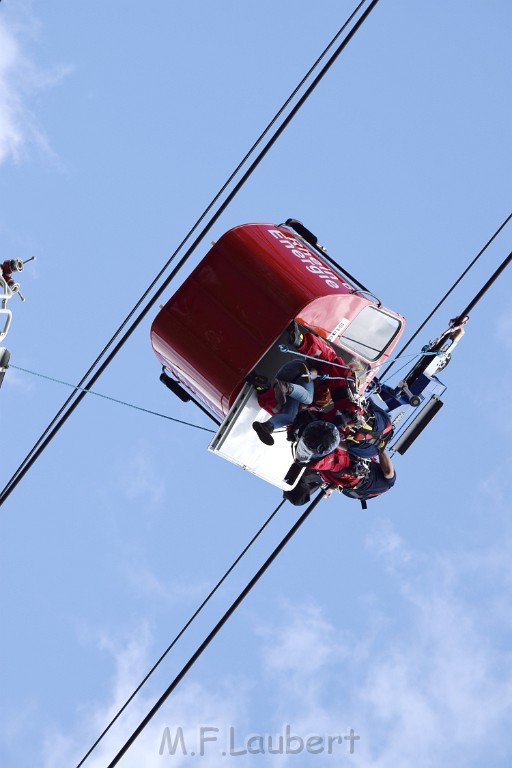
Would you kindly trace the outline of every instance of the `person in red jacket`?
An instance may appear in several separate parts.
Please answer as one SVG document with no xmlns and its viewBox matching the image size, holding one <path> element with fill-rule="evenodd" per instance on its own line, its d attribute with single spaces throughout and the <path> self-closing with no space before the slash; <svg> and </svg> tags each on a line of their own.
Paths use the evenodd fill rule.
<svg viewBox="0 0 512 768">
<path fill-rule="evenodd" d="M 327 342 L 309 331 L 303 334 L 295 320 L 289 331 L 290 341 L 305 358 L 291 360 L 280 368 L 273 383 L 273 389 L 267 390 L 258 396 L 259 403 L 266 410 L 272 412 L 271 418 L 263 422 L 255 421 L 252 425 L 261 441 L 270 446 L 274 444 L 273 430 L 292 425 L 297 415 L 301 404 L 307 406 L 314 404 L 318 406 L 325 405 L 331 401 L 330 386 L 331 379 L 338 389 L 349 382 L 358 387 L 357 372 L 364 368 L 359 361 L 353 360 L 347 365 L 343 359 L 339 357 Z M 330 377 L 329 383 L 317 380 L 319 375 Z"/>
<path fill-rule="evenodd" d="M 378 454 L 392 434 L 392 425 L 386 413 L 373 403 L 367 402 L 364 406 L 357 404 L 354 395 L 360 391 L 365 371 L 364 364 L 356 357 L 347 362 L 337 354 L 328 342 L 310 332 L 302 333 L 295 322 L 292 339 L 300 353 L 319 360 L 315 362 L 320 376 L 325 375 L 329 377 L 323 384 L 328 388 L 328 399 L 332 404 L 331 408 L 319 417 L 338 425 L 343 439 L 349 441 L 349 449 L 352 454 L 361 458 L 369 459 Z"/>
<path fill-rule="evenodd" d="M 324 385 L 330 389 L 339 388 L 348 384 L 355 389 L 359 389 L 365 370 L 364 364 L 354 357 L 347 361 L 335 352 L 333 348 L 326 340 L 311 332 L 301 332 L 298 326 L 295 322 L 290 331 L 290 338 L 298 353 L 306 356 L 307 360 L 314 358 L 308 364 L 313 364 L 318 371 L 319 376 L 329 376 L 328 383 Z"/>
</svg>

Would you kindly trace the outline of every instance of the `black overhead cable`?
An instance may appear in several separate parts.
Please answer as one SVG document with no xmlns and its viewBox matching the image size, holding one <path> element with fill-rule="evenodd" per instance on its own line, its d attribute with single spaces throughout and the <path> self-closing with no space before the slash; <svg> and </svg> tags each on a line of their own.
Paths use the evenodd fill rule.
<svg viewBox="0 0 512 768">
<path fill-rule="evenodd" d="M 469 316 L 469 314 L 487 291 L 509 264 L 512 260 L 512 251 L 502 262 L 489 279 L 475 296 L 458 317 L 454 319 L 454 324 L 457 324 L 463 321 L 465 317 Z"/>
<path fill-rule="evenodd" d="M 108 724 L 77 765 L 76 768 L 80 768 L 84 763 L 128 706 L 160 664 L 176 644 L 181 637 L 207 604 L 234 569 L 272 520 L 285 502 L 284 498 L 283 500 L 272 513 L 228 569 L 182 628 L 136 688 Z"/>
<path fill-rule="evenodd" d="M 299 518 L 242 591 L 227 610 L 209 634 L 182 668 L 178 674 L 118 752 L 112 761 L 108 764 L 107 768 L 114 768 L 168 698 L 221 629 L 286 545 L 302 525 L 325 494 L 322 490 Z"/>
<path fill-rule="evenodd" d="M 78 386 L 82 387 L 84 391 L 70 397 L 62 407 L 15 472 L 0 494 L 0 507 L 28 471 L 85 396 L 135 330 L 158 299 L 239 191 L 317 86 L 380 0 L 372 0 L 366 9 L 346 35 L 317 75 L 275 131 L 247 170 L 231 191 L 172 271 L 138 315 L 110 353 L 86 384 L 89 374 L 113 343 L 153 286 L 158 278 L 151 285 L 84 377 Z M 362 1 L 342 27 L 340 33 L 363 5 Z M 206 211 L 180 246 L 187 240 L 204 216 Z M 174 258 L 178 251 L 176 251 L 159 275 L 164 271 Z M 213 206 L 212 201 L 207 211 Z"/>
<path fill-rule="evenodd" d="M 505 227 L 512 218 L 512 212 L 511 212 L 471 262 L 438 303 L 417 329 L 393 360 L 379 376 L 380 379 L 385 376 L 392 367 L 399 359 L 429 321 L 475 264 Z M 469 311 L 466 307 L 466 311 L 459 316 L 461 317 Z"/>
<path fill-rule="evenodd" d="M 98 364 L 145 299 L 160 279 L 209 212 L 222 195 L 275 123 L 323 59 L 350 22 L 367 0 L 361 0 L 358 6 L 339 30 L 268 124 L 249 150 L 213 198 L 192 227 L 145 291 L 84 375 L 76 388 L 82 388 L 87 378 Z M 73 393 L 66 401 L 40 437 L 22 464 L 8 484 L 12 482 L 17 473 L 42 441 L 73 398 Z"/>
</svg>

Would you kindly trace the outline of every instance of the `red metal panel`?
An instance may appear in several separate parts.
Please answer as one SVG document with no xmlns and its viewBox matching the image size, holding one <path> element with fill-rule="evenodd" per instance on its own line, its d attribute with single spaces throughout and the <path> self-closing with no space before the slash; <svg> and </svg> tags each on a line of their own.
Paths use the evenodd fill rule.
<svg viewBox="0 0 512 768">
<path fill-rule="evenodd" d="M 151 331 L 151 341 L 158 358 L 190 389 L 209 405 L 218 415 L 224 415 L 238 393 L 245 377 L 293 319 L 298 316 L 326 338 L 344 316 L 350 319 L 371 301 L 351 293 L 355 289 L 337 273 L 289 229 L 268 224 L 250 224 L 237 227 L 224 234 L 155 318 Z"/>
</svg>

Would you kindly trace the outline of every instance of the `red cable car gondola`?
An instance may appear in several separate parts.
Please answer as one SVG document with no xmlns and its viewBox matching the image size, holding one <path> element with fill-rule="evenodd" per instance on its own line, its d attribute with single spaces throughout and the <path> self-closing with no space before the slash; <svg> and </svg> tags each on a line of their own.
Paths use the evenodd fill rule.
<svg viewBox="0 0 512 768">
<path fill-rule="evenodd" d="M 249 224 L 236 227 L 223 235 L 162 309 L 151 326 L 151 342 L 158 359 L 174 378 L 169 387 L 186 399 L 188 392 L 222 423 L 209 448 L 281 488 L 287 487 L 283 479 L 290 462 L 290 453 L 284 434 L 271 451 L 261 445 L 250 427 L 260 411 L 253 385 L 247 382 L 255 377 L 272 379 L 278 369 L 296 351 L 287 349 L 287 330 L 295 320 L 303 330 L 312 332 L 328 342 L 345 361 L 359 360 L 365 372 L 363 390 L 390 355 L 404 330 L 404 318 L 381 306 L 381 302 L 331 259 L 309 231 L 296 220 L 288 220 L 285 225 Z"/>
</svg>

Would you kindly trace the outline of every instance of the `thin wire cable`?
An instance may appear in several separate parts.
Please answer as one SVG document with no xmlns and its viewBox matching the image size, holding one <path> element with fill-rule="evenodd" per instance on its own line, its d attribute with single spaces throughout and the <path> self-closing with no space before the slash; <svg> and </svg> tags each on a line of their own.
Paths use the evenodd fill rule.
<svg viewBox="0 0 512 768">
<path fill-rule="evenodd" d="M 278 346 L 281 352 L 286 353 L 303 358 L 311 360 L 318 363 L 322 363 L 330 366 L 337 367 L 348 370 L 352 370 L 349 366 L 338 364 L 330 361 L 323 358 L 305 354 L 299 352 L 295 349 L 289 349 L 286 345 L 282 344 Z M 415 353 L 405 356 L 401 356 L 400 359 L 406 359 L 415 358 L 424 355 L 436 355 L 439 353 L 430 351 L 422 352 Z M 398 356 L 389 361 L 384 362 L 376 365 L 371 368 L 371 372 L 386 364 L 390 365 L 392 363 L 398 361 L 399 357 Z M 324 377 L 320 376 L 317 378 L 333 378 L 331 377 Z M 343 336 L 339 338 L 342 340 Z"/>
<path fill-rule="evenodd" d="M 17 370 L 46 380 L 55 383 L 80 391 L 84 391 L 87 394 L 93 395 L 133 409 L 145 413 L 152 415 L 214 434 L 214 430 L 163 414 L 107 395 L 89 389 L 85 389 L 59 379 L 12 364 L 9 367 Z"/>
<path fill-rule="evenodd" d="M 80 384 L 86 390 L 92 387 L 156 302 L 209 231 L 243 186 L 326 74 L 380 0 L 373 0 L 355 23 L 315 78 L 302 95 L 260 152 L 256 158 L 231 191 L 172 271 L 115 346 L 96 372 L 91 377 L 87 385 L 83 380 Z M 85 392 L 79 392 L 64 414 L 61 408 L 60 416 L 52 421 L 53 428 L 48 427 L 45 431 L 45 437 L 40 438 L 6 485 L 0 494 L 0 506 L 2 505 L 67 420 L 86 394 Z"/>
<path fill-rule="evenodd" d="M 273 551 L 257 572 L 227 610 L 213 629 L 197 649 L 139 725 L 133 732 L 111 762 L 109 763 L 107 768 L 114 768 L 161 707 L 212 641 L 221 629 L 287 544 L 303 524 L 326 493 L 322 490 L 315 498 Z"/>
<path fill-rule="evenodd" d="M 382 373 L 383 376 L 386 375 L 397 359 L 401 357 L 404 352 L 446 300 L 484 253 L 509 222 L 512 218 L 512 211 L 474 258 L 467 268 L 461 274 L 426 318 L 420 325 L 408 341 L 402 348 L 395 358 Z"/>
<path fill-rule="evenodd" d="M 391 378 L 395 376 L 411 364 L 411 360 L 410 357 L 412 356 L 407 356 L 408 358 L 404 364 L 393 373 L 388 376 L 386 376 L 381 382 L 380 380 L 380 384 L 387 384 L 387 382 L 391 380 Z M 419 354 L 414 356 L 413 355 L 413 360 L 415 357 L 419 358 L 423 355 Z"/>
<path fill-rule="evenodd" d="M 244 556 L 274 518 L 285 502 L 284 498 L 256 533 L 200 605 L 172 641 L 136 688 L 102 732 L 75 768 L 80 768 L 91 754 L 145 684 L 158 667 L 211 599 Z"/>
</svg>

